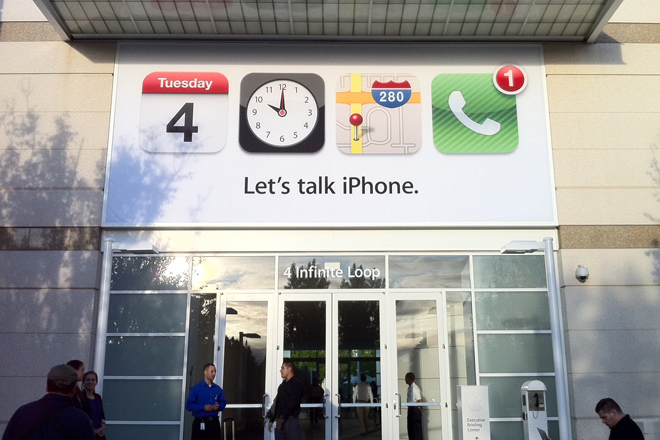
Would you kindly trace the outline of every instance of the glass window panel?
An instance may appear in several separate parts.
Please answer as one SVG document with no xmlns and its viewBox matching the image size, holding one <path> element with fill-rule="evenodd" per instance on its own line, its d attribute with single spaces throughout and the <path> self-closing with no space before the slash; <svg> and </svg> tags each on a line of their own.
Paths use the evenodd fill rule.
<svg viewBox="0 0 660 440">
<path fill-rule="evenodd" d="M 451 402 L 453 426 L 458 426 L 458 416 L 456 392 L 458 385 L 476 385 L 473 323 L 471 294 L 467 292 L 447 292 L 446 297 L 448 340 L 448 350 L 451 393 Z M 458 440 L 458 429 L 452 429 L 453 440 Z"/>
<path fill-rule="evenodd" d="M 526 256 L 516 255 L 495 255 L 491 256 L 474 256 L 474 279 L 476 288 L 546 288 L 545 260 L 543 255 Z"/>
<path fill-rule="evenodd" d="M 473 324 L 471 301 L 471 296 L 469 292 L 448 292 L 446 301 L 449 354 L 449 360 L 450 376 L 458 381 L 457 384 L 466 385 L 476 385 L 476 380 L 474 347 Z"/>
<path fill-rule="evenodd" d="M 326 301 L 286 301 L 284 311 L 284 350 L 296 351 L 303 350 L 325 350 Z"/>
<path fill-rule="evenodd" d="M 318 257 L 307 256 L 295 257 L 287 256 L 279 258 L 279 288 L 288 289 L 379 289 L 385 287 L 385 256 L 340 256 Z"/>
<path fill-rule="evenodd" d="M 419 386 L 423 402 L 440 402 L 439 351 L 437 305 L 436 300 L 398 300 L 396 304 L 397 375 L 398 383 L 398 392 L 402 397 L 402 404 L 406 402 L 407 391 L 408 387 L 405 381 L 405 376 L 409 371 L 415 374 L 415 383 Z M 424 438 L 440 438 L 441 421 L 439 408 L 425 408 L 424 410 L 428 415 L 427 423 L 423 423 Z M 406 423 L 400 423 L 400 438 L 406 438 Z"/>
<path fill-rule="evenodd" d="M 220 414 L 223 419 L 234 418 L 234 427 L 236 434 L 236 439 L 243 440 L 249 440 L 253 439 L 257 440 L 264 439 L 263 417 L 261 408 L 227 408 Z M 233 439 L 231 432 L 231 422 L 227 422 L 227 430 L 226 435 L 227 439 Z M 192 437 L 184 435 L 183 439 L 187 440 Z M 301 420 L 301 424 L 309 420 Z M 224 436 L 217 439 L 224 439 Z"/>
<path fill-rule="evenodd" d="M 111 281 L 111 290 L 173 290 L 188 289 L 189 265 L 186 257 L 114 257 Z"/>
<path fill-rule="evenodd" d="M 108 317 L 108 333 L 160 333 L 185 332 L 187 297 L 183 294 L 116 294 L 110 295 Z"/>
<path fill-rule="evenodd" d="M 493 440 L 524 440 L 523 422 L 492 422 L 491 420 L 490 427 L 491 434 L 490 439 Z"/>
<path fill-rule="evenodd" d="M 179 440 L 179 435 L 180 429 L 179 425 L 118 425 L 108 424 L 106 432 L 108 438 L 112 438 L 126 440 Z"/>
<path fill-rule="evenodd" d="M 113 421 L 179 421 L 181 416 L 182 386 L 182 380 L 119 380 L 105 379 L 103 393 L 104 410 L 107 419 Z"/>
<path fill-rule="evenodd" d="M 284 305 L 284 358 L 291 358 L 295 363 L 297 370 L 296 374 L 307 386 L 317 383 L 326 386 L 326 321 L 327 305 L 325 301 L 286 301 Z M 340 392 L 344 397 L 349 396 L 350 376 L 346 364 L 340 363 L 338 373 L 341 378 Z M 311 396 L 304 398 L 306 403 L 311 401 Z M 314 398 L 314 403 L 318 403 L 318 399 Z"/>
<path fill-rule="evenodd" d="M 216 294 L 191 294 L 190 319 L 190 324 L 187 361 L 188 385 L 187 389 L 189 389 L 197 383 L 201 381 L 203 376 L 203 366 L 208 363 L 213 362 L 214 356 L 215 340 L 216 326 L 215 328 L 217 303 Z"/>
<path fill-rule="evenodd" d="M 192 290 L 199 290 L 210 289 L 214 290 L 231 289 L 272 289 L 275 269 L 275 257 L 242 256 L 234 257 L 193 257 Z"/>
<path fill-rule="evenodd" d="M 380 349 L 380 326 L 379 305 L 379 301 L 339 301 L 338 306 L 338 346 L 339 350 L 369 350 L 371 351 Z"/>
<path fill-rule="evenodd" d="M 214 361 L 216 325 L 217 295 L 213 293 L 203 293 L 201 294 L 192 294 L 190 304 L 190 321 L 186 371 L 186 385 L 187 395 L 192 387 L 203 379 L 203 366 Z M 184 438 L 190 438 L 192 430 L 192 412 L 184 411 Z M 228 306 L 227 313 L 231 313 Z"/>
<path fill-rule="evenodd" d="M 479 365 L 481 373 L 519 373 L 554 372 L 551 334 L 515 334 L 485 335 L 478 335 Z"/>
<path fill-rule="evenodd" d="M 551 330 L 549 305 L 547 292 L 519 292 L 479 292 L 475 293 L 476 300 L 477 330 Z"/>
<path fill-rule="evenodd" d="M 177 337 L 151 336 L 116 336 L 107 338 L 105 370 L 105 375 L 110 376 L 181 376 L 183 371 L 183 360 L 185 339 L 182 335 Z"/>
<path fill-rule="evenodd" d="M 242 404 L 247 403 L 262 403 L 262 396 L 265 388 L 267 335 L 268 315 L 268 302 L 244 302 L 227 302 L 227 309 L 234 311 L 226 317 L 225 351 L 224 360 L 224 392 L 229 402 Z"/>
<path fill-rule="evenodd" d="M 548 437 L 552 439 L 553 438 L 558 439 L 560 438 L 559 431 L 559 422 L 557 421 L 548 421 Z"/>
<path fill-rule="evenodd" d="M 352 398 L 357 386 L 361 383 L 361 376 L 364 375 L 366 384 L 370 386 L 373 394 L 377 399 L 381 368 L 380 345 L 380 318 L 378 301 L 339 301 L 337 309 L 338 317 L 338 342 L 337 363 L 339 367 L 337 377 L 342 397 L 342 402 L 353 402 Z M 358 410 L 347 407 L 342 407 L 341 416 L 348 424 L 344 426 L 345 431 L 339 435 L 339 439 L 354 438 L 354 433 L 358 432 L 358 420 L 354 419 L 356 412 L 366 411 L 363 417 L 370 429 L 376 428 L 375 424 L 380 421 L 376 409 L 378 405 L 375 400 L 372 405 L 376 419 L 372 423 L 369 416 L 370 409 Z M 373 433 L 378 433 L 378 427 Z"/>
<path fill-rule="evenodd" d="M 470 288 L 469 265 L 469 260 L 467 256 L 389 256 L 389 280 L 391 288 Z"/>
<path fill-rule="evenodd" d="M 490 405 L 490 417 L 494 418 L 505 417 L 520 417 L 521 413 L 521 387 L 526 381 L 537 380 L 543 382 L 547 389 L 546 394 L 546 408 L 548 417 L 557 417 L 557 406 L 555 378 L 546 376 L 536 377 L 519 377 L 482 377 L 480 383 L 482 385 L 488 386 L 489 399 Z"/>
</svg>

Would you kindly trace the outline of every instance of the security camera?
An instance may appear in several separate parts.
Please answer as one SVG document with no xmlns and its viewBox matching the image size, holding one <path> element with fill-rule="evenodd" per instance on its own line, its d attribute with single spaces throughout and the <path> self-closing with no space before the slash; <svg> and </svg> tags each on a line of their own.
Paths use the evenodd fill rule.
<svg viewBox="0 0 660 440">
<path fill-rule="evenodd" d="M 575 274 L 576 279 L 580 282 L 583 283 L 587 281 L 589 277 L 589 270 L 585 267 L 581 265 L 578 265 Z"/>
</svg>

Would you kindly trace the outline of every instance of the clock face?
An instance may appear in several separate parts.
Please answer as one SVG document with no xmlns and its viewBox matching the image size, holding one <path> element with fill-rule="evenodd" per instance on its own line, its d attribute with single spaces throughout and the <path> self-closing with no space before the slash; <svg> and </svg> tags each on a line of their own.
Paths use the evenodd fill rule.
<svg viewBox="0 0 660 440">
<path fill-rule="evenodd" d="M 317 152 L 323 145 L 324 127 L 324 107 L 322 103 L 323 95 L 323 80 L 315 74 L 250 74 L 245 77 L 241 85 L 241 123 L 239 136 L 242 148 L 251 152 Z"/>
</svg>

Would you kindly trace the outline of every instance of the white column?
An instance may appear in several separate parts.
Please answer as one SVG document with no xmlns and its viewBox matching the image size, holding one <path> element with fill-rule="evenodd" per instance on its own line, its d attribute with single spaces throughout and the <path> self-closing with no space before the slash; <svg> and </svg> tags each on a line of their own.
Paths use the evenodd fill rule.
<svg viewBox="0 0 660 440">
<path fill-rule="evenodd" d="M 568 388 L 565 346 L 561 303 L 559 288 L 557 281 L 555 258 L 553 246 L 553 239 L 547 236 L 544 240 L 546 273 L 548 289 L 552 335 L 552 341 L 558 409 L 560 440 L 572 440 L 572 434 L 570 424 L 570 408 L 568 394 Z"/>
<path fill-rule="evenodd" d="M 112 256 L 114 239 L 110 238 L 105 238 L 102 249 L 103 255 L 101 273 L 101 279 L 99 295 L 99 308 L 97 322 L 97 327 L 93 368 L 98 375 L 99 381 L 95 390 L 101 395 L 103 391 L 103 383 L 105 359 L 105 353 L 107 334 L 107 327 L 110 287 L 112 268 Z"/>
</svg>

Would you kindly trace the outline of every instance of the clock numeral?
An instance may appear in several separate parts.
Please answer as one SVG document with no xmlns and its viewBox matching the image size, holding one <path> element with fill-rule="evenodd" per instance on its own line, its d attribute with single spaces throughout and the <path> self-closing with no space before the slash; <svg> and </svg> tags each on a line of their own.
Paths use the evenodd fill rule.
<svg viewBox="0 0 660 440">
<path fill-rule="evenodd" d="M 282 135 L 279 140 L 281 141 L 279 142 L 284 142 L 285 140 L 284 136 Z"/>
<path fill-rule="evenodd" d="M 166 129 L 167 133 L 184 133 L 184 142 L 192 142 L 193 133 L 198 133 L 198 126 L 193 126 L 193 113 L 194 103 L 185 103 L 182 107 L 167 124 Z M 184 118 L 184 125 L 176 125 L 183 116 Z"/>
<path fill-rule="evenodd" d="M 257 110 L 255 109 L 253 109 L 252 112 L 253 115 L 256 115 L 257 114 Z"/>
<path fill-rule="evenodd" d="M 308 109 L 308 116 L 312 116 L 313 115 L 313 111 L 312 109 Z"/>
<path fill-rule="evenodd" d="M 294 139 L 298 138 L 298 136 L 297 132 L 295 132 L 294 131 L 293 136 Z"/>
<path fill-rule="evenodd" d="M 261 124 L 260 122 L 256 122 L 255 127 L 255 128 L 259 129 L 261 128 Z"/>
</svg>

